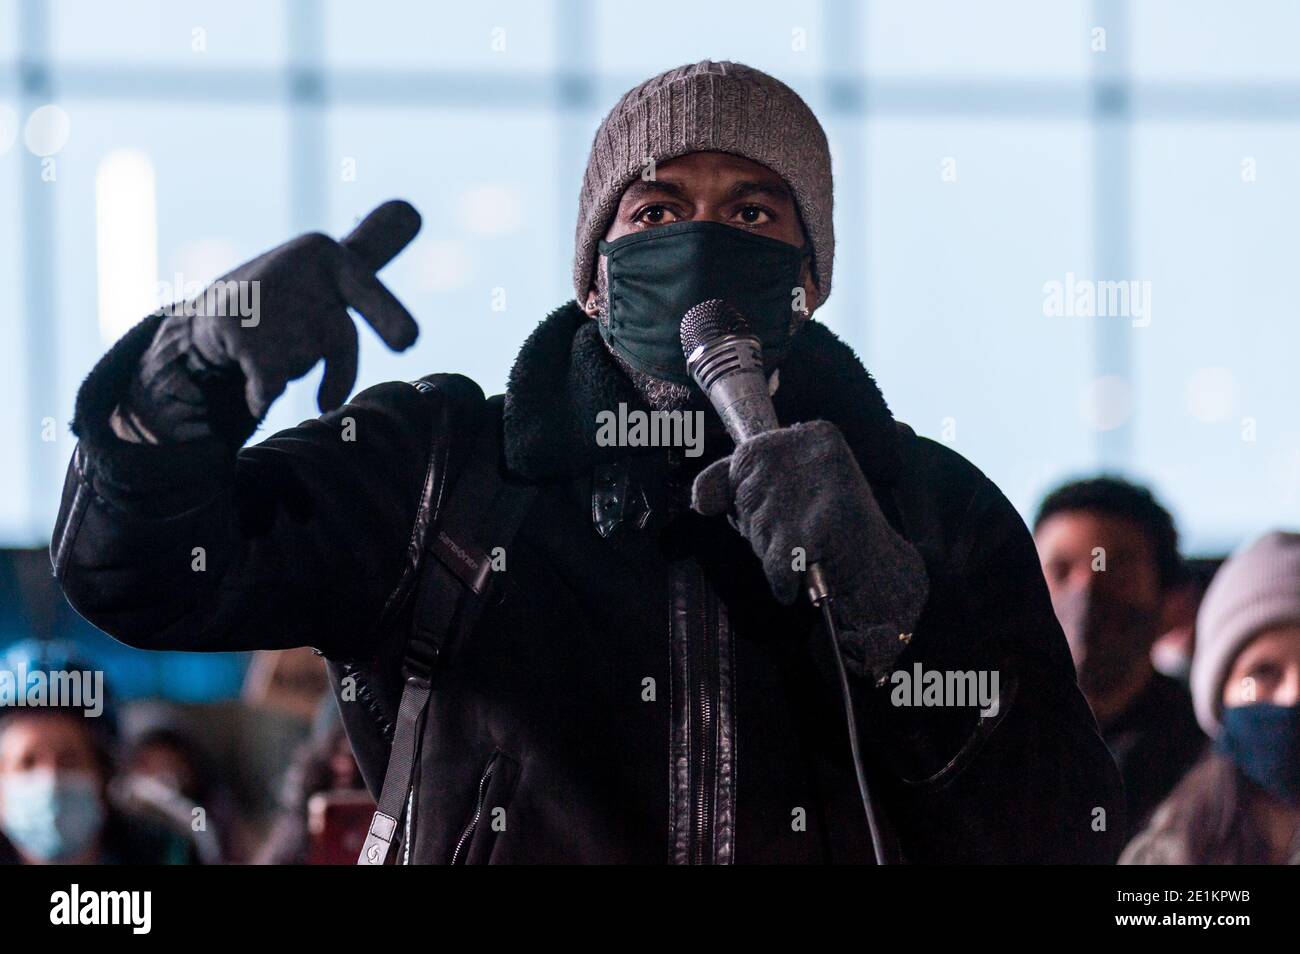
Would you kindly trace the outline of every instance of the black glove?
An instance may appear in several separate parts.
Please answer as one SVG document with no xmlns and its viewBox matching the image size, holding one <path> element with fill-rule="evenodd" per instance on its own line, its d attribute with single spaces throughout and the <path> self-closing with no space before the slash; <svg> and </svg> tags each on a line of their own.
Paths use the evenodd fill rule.
<svg viewBox="0 0 1300 954">
<path fill-rule="evenodd" d="M 692 507 L 704 515 L 728 514 L 733 525 L 750 543 L 779 602 L 792 605 L 803 587 L 803 569 L 820 562 L 834 594 L 832 606 L 848 668 L 860 675 L 882 676 L 910 641 L 913 628 L 928 597 L 928 580 L 923 560 L 915 548 L 889 525 L 838 427 L 824 420 L 777 429 L 741 443 L 732 455 L 708 466 L 695 478 Z"/>
<path fill-rule="evenodd" d="M 374 274 L 410 242 L 421 227 L 420 214 L 408 203 L 395 199 L 376 208 L 340 243 L 321 233 L 305 234 L 233 270 L 163 321 L 141 364 L 122 411 L 158 440 L 192 440 L 212 433 L 211 414 L 220 401 L 214 394 L 237 386 L 253 422 L 260 419 L 289 382 L 307 374 L 323 357 L 326 368 L 317 395 L 321 411 L 333 410 L 346 400 L 356 379 L 359 338 L 347 308 L 356 309 L 393 350 L 404 350 L 415 341 L 419 329 L 410 314 Z M 257 282 L 257 295 L 243 290 L 243 302 L 256 301 L 255 314 L 241 315 L 234 283 Z"/>
</svg>

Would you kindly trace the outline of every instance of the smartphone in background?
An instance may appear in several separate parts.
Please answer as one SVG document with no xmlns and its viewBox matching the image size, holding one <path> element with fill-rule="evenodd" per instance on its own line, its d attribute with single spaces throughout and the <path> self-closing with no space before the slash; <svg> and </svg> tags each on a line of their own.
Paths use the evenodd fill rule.
<svg viewBox="0 0 1300 954">
<path fill-rule="evenodd" d="M 376 806 L 369 793 L 363 790 L 340 790 L 312 795 L 307 803 L 309 841 L 308 864 L 317 865 L 355 864 L 365 840 Z"/>
</svg>

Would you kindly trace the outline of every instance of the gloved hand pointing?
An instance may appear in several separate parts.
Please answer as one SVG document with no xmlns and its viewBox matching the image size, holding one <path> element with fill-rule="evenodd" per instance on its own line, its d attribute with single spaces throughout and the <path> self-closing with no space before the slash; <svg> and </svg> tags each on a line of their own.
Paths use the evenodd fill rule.
<svg viewBox="0 0 1300 954">
<path fill-rule="evenodd" d="M 407 310 L 378 279 L 375 274 L 413 239 L 422 224 L 418 212 L 407 202 L 395 199 L 376 208 L 340 243 L 321 233 L 308 233 L 260 256 L 225 276 L 220 282 L 259 282 L 260 314 L 254 324 L 235 317 L 201 314 L 193 320 L 193 349 L 210 368 L 238 366 L 245 378 L 245 394 L 250 414 L 259 419 L 290 382 L 306 374 L 324 357 L 325 370 L 318 393 L 318 404 L 323 412 L 343 404 L 355 381 L 358 357 L 357 331 L 346 309 L 351 306 L 369 323 L 391 349 L 404 350 L 416 340 L 419 328 Z"/>
<path fill-rule="evenodd" d="M 251 417 L 259 421 L 291 381 L 305 375 L 323 358 L 326 364 L 317 397 L 322 412 L 334 409 L 346 400 L 355 382 L 358 364 L 358 336 L 348 309 L 355 309 L 393 350 L 405 350 L 417 339 L 418 327 L 408 311 L 375 275 L 414 238 L 422 224 L 418 213 L 407 201 L 393 200 L 376 207 L 342 242 L 320 233 L 304 234 L 234 269 L 164 321 L 143 358 L 125 407 L 134 423 L 142 424 L 147 439 L 191 440 L 210 433 L 205 390 L 214 382 L 241 380 L 244 402 Z"/>
</svg>

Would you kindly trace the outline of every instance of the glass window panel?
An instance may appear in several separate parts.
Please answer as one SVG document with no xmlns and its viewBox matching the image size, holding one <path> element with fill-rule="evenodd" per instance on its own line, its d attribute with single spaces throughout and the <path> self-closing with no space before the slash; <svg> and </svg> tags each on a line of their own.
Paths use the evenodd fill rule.
<svg viewBox="0 0 1300 954">
<path fill-rule="evenodd" d="M 1152 283 L 1152 318 L 1148 327 L 1131 329 L 1137 405 L 1135 444 L 1136 465 L 1154 478 L 1175 506 L 1190 549 L 1219 552 L 1267 528 L 1300 524 L 1300 379 L 1295 366 L 1300 343 L 1294 292 L 1286 276 L 1294 273 L 1294 224 L 1300 213 L 1300 184 L 1292 172 L 1300 165 L 1300 134 L 1287 125 L 1251 124 L 1177 124 L 1145 126 L 1135 136 L 1134 274 Z"/>
<path fill-rule="evenodd" d="M 6 64 L 12 63 L 17 60 L 19 44 L 17 0 L 0 0 L 0 67 Z"/>
<path fill-rule="evenodd" d="M 868 121 L 827 106 L 825 76 L 862 71 L 907 94 L 887 101 L 926 109 L 935 83 L 990 81 L 1001 97 L 1041 97 L 1043 81 L 1082 81 L 1090 75 L 1093 2 L 874 0 L 857 8 L 815 0 L 714 4 L 669 0 L 653 8 L 618 2 L 421 4 L 390 0 L 302 4 L 303 26 L 319 25 L 325 68 L 338 70 L 336 106 L 298 120 L 310 137 L 319 121 L 322 147 L 314 169 L 290 168 L 290 120 L 279 82 L 243 86 L 227 103 L 217 83 L 201 103 L 154 99 L 165 83 L 191 67 L 274 68 L 286 63 L 292 6 L 281 1 L 50 0 L 52 81 L 71 126 L 47 194 L 53 240 L 53 354 L 29 366 L 21 176 L 41 170 L 25 149 L 16 107 L 18 0 L 0 0 L 0 346 L 18 372 L 0 376 L 0 442 L 11 448 L 0 476 L 0 543 L 38 545 L 54 520 L 75 387 L 104 349 L 97 280 L 96 175 L 115 150 L 134 150 L 153 172 L 158 280 L 200 283 L 311 226 L 340 234 L 382 199 L 409 197 L 425 216 L 424 233 L 383 275 L 422 323 L 422 339 L 408 355 L 393 356 L 364 328 L 359 386 L 441 370 L 460 370 L 497 392 L 527 332 L 568 296 L 576 192 L 597 121 L 627 86 L 669 66 L 706 58 L 743 60 L 784 78 L 804 94 L 828 128 L 836 173 L 836 292 L 819 316 L 859 351 L 901 419 L 952 445 L 988 472 L 1026 515 L 1052 482 L 1095 466 L 1099 423 L 1093 394 L 1096 321 L 1043 315 L 1044 283 L 1089 275 L 1094 236 L 1091 130 L 1085 121 L 889 116 Z M 1137 95 L 1133 139 L 1132 276 L 1153 283 L 1153 324 L 1124 330 L 1120 342 L 1133 358 L 1128 467 L 1171 501 L 1193 552 L 1223 549 L 1264 528 L 1300 517 L 1300 429 L 1288 420 L 1300 393 L 1287 364 L 1300 342 L 1284 280 L 1300 189 L 1287 172 L 1300 160 L 1300 136 L 1284 122 L 1171 123 L 1150 111 L 1205 95 L 1221 110 L 1250 100 L 1249 82 L 1268 84 L 1274 97 L 1300 74 L 1293 48 L 1300 8 L 1283 0 L 1250 0 L 1230 6 L 1203 0 L 1150 0 L 1124 6 L 1127 37 L 1108 40 L 1154 96 Z M 440 70 L 469 77 L 536 75 L 469 110 L 406 102 L 386 106 L 373 95 L 396 70 Z M 263 434 L 315 415 L 316 371 L 278 402 Z M 559 71 L 590 71 L 595 95 L 552 111 L 538 98 Z M 124 65 L 142 79 L 138 90 L 114 88 L 114 99 L 80 98 L 85 83 Z M 4 150 L 4 97 L 15 110 L 16 142 Z M 54 445 L 39 439 L 46 404 L 60 432 Z M 290 217 L 291 195 L 308 199 L 300 221 Z M 956 181 L 945 182 L 943 160 L 953 159 Z M 321 176 L 318 196 L 299 177 Z"/>
<path fill-rule="evenodd" d="M 1082 0 L 1044 3 L 1039 0 L 997 0 L 971 3 L 966 0 L 871 0 L 863 17 L 866 69 L 873 74 L 903 77 L 966 77 L 1029 78 L 1083 76 L 1090 68 L 1090 5 Z"/>
<path fill-rule="evenodd" d="M 867 328 L 850 336 L 897 416 L 923 435 L 944 441 L 981 468 L 1025 515 L 1052 483 L 1091 464 L 1093 433 L 1079 407 L 1090 372 L 1091 328 L 1086 322 L 1044 315 L 1044 284 L 1089 271 L 1090 134 L 1086 124 L 954 121 L 932 122 L 891 120 L 871 123 L 868 129 L 869 198 L 866 208 L 841 212 L 866 217 L 866 243 L 856 262 L 846 257 L 836 264 L 837 275 L 861 269 L 866 277 Z"/>
<path fill-rule="evenodd" d="M 411 3 L 400 0 L 371 0 L 362 4 L 348 0 L 330 0 L 322 7 L 325 15 L 325 60 L 330 66 L 443 70 L 498 70 L 516 73 L 554 68 L 557 6 L 552 0 L 524 3 L 501 0 L 480 0 L 474 3 Z M 582 64 L 561 64 L 565 68 L 578 68 Z"/>
<path fill-rule="evenodd" d="M 56 155 L 55 242 L 58 282 L 51 291 L 56 318 L 57 361 L 49 385 L 62 421 L 69 420 L 77 387 L 115 335 L 101 326 L 98 268 L 96 178 L 106 158 L 124 154 L 143 159 L 152 170 L 156 229 L 156 280 L 141 294 L 156 308 L 159 297 L 182 298 L 186 286 L 199 287 L 240 262 L 289 238 L 285 112 L 280 106 L 155 104 L 70 100 L 62 102 L 72 128 L 66 146 Z M 55 487 L 35 496 L 31 504 L 47 528 L 52 526 L 58 494 Z M 146 245 L 133 238 L 130 248 Z"/>
<path fill-rule="evenodd" d="M 520 344 L 551 309 L 573 296 L 569 282 L 573 226 L 579 182 L 575 175 L 557 176 L 555 169 L 562 162 L 554 118 L 538 112 L 506 109 L 494 111 L 337 108 L 330 114 L 328 195 L 330 232 L 342 235 L 371 208 L 392 196 L 409 199 L 423 215 L 423 229 L 415 241 L 381 275 L 421 324 L 421 338 L 408 353 L 393 355 L 368 327 L 363 327 L 359 388 L 387 380 L 410 380 L 434 371 L 458 371 L 475 379 L 489 394 L 501 391 Z M 345 178 L 345 163 L 350 162 L 356 179 Z"/>
<path fill-rule="evenodd" d="M 1300 6 L 1290 0 L 1248 0 L 1227 4 L 1212 0 L 1144 0 L 1140 3 L 1125 4 L 1133 35 L 1129 67 L 1137 79 L 1192 81 L 1199 84 L 1220 81 L 1265 80 L 1276 79 L 1293 81 L 1300 76 L 1300 57 L 1296 54 L 1300 25 Z"/>
<path fill-rule="evenodd" d="M 831 38 L 826 36 L 822 0 L 762 0 L 740 4 L 700 3 L 695 0 L 665 0 L 652 5 L 599 0 L 595 4 L 595 68 L 601 72 L 627 77 L 629 83 L 650 77 L 670 67 L 707 59 L 740 61 L 787 80 L 790 76 L 817 72 L 827 61 L 827 47 Z"/>
<path fill-rule="evenodd" d="M 0 211 L 0 319 L 0 349 L 6 371 L 0 377 L 0 447 L 4 448 L 4 465 L 0 467 L 0 545 L 30 545 L 40 541 L 32 537 L 34 530 L 30 516 L 29 460 L 33 443 L 40 440 L 40 420 L 32 414 L 27 402 L 26 349 L 23 267 L 21 175 L 34 169 L 21 142 L 16 101 L 0 98 Z"/>
<path fill-rule="evenodd" d="M 269 66 L 284 63 L 286 43 L 283 3 L 278 0 L 192 0 L 180 4 L 163 0 L 116 0 L 110 4 L 97 0 L 52 0 L 48 14 L 53 58 L 57 63 L 122 65 L 137 69 L 145 66 L 188 67 Z"/>
<path fill-rule="evenodd" d="M 868 322 L 866 299 L 868 260 L 866 248 L 867 168 L 865 137 L 866 124 L 862 119 L 836 112 L 814 103 L 813 107 L 827 132 L 834 178 L 834 218 L 836 242 L 833 293 L 817 313 L 817 319 L 856 345 L 863 343 Z"/>
</svg>

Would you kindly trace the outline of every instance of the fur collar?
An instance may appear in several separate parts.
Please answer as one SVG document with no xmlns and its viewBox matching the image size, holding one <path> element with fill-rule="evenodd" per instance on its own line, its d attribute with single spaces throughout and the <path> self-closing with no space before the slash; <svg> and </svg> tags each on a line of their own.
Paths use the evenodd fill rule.
<svg viewBox="0 0 1300 954">
<path fill-rule="evenodd" d="M 647 408 L 632 384 L 607 351 L 594 321 L 572 300 L 546 317 L 524 343 L 510 373 L 504 407 L 505 454 L 509 469 L 531 480 L 580 474 L 597 463 L 626 453 L 626 449 L 596 445 L 596 413 L 625 402 L 629 408 Z M 826 327 L 812 319 L 798 331 L 780 371 L 780 383 L 773 400 L 779 419 L 785 423 L 818 419 L 829 420 L 840 428 L 868 478 L 889 482 L 897 464 L 897 427 L 880 391 L 851 348 Z"/>
</svg>

